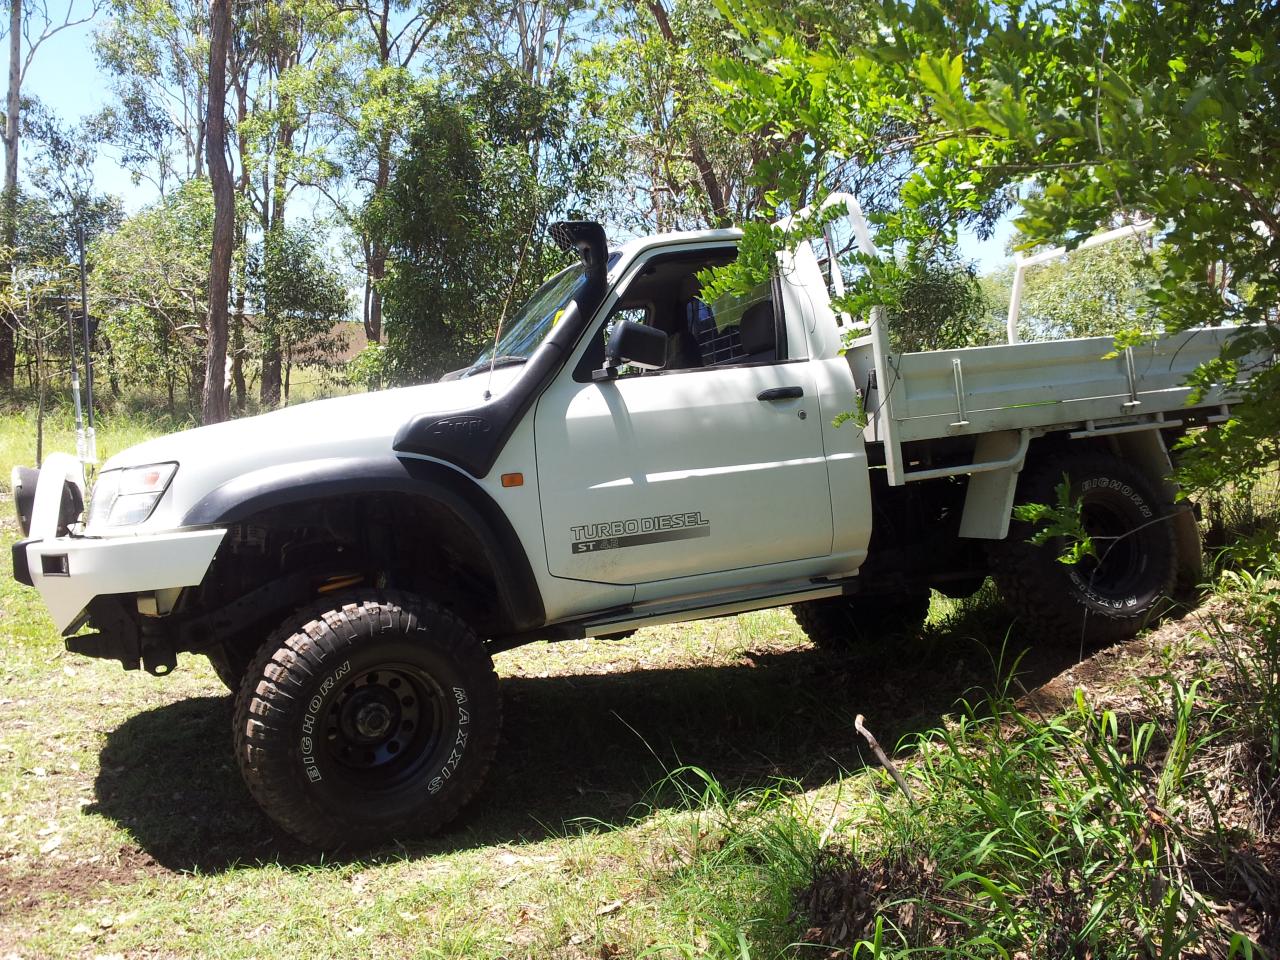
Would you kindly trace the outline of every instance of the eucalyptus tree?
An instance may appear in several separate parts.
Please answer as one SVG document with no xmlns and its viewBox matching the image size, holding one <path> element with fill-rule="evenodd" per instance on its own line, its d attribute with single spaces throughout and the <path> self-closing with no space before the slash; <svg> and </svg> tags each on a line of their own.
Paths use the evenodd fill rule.
<svg viewBox="0 0 1280 960">
<path fill-rule="evenodd" d="M 95 34 L 94 49 L 100 66 L 109 76 L 116 102 L 103 110 L 96 121 L 102 138 L 119 148 L 122 165 L 139 181 L 150 181 L 161 196 L 188 179 L 206 174 L 207 86 L 209 30 L 209 0 L 109 0 L 108 15 Z"/>
<path fill-rule="evenodd" d="M 23 101 L 22 91 L 29 71 L 40 48 L 52 37 L 66 29 L 88 22 L 97 15 L 103 0 L 86 0 L 79 8 L 74 4 L 51 6 L 47 0 L 7 0 L 8 80 L 2 138 L 5 152 L 3 194 L 0 198 L 0 247 L 11 252 L 15 250 L 19 181 L 19 153 L 22 133 L 21 116 Z M 12 389 L 15 361 L 15 315 L 0 304 L 0 389 Z M 5 266 L 12 266 L 12 260 L 5 260 Z"/>
<path fill-rule="evenodd" d="M 1165 247 L 1153 248 L 1145 238 L 1133 237 L 1102 247 L 1078 251 L 1069 257 L 1027 270 L 1021 295 L 1020 336 L 1026 340 L 1112 335 L 1119 329 L 1153 333 L 1156 319 L 1146 294 L 1158 285 L 1160 273 L 1159 259 L 1166 255 Z M 995 325 L 1003 329 L 1012 284 L 1013 266 L 1007 266 L 982 279 L 992 305 L 1001 312 Z"/>
<path fill-rule="evenodd" d="M 214 204 L 214 214 L 209 271 L 205 366 L 200 417 L 205 424 L 220 422 L 229 418 L 228 392 L 224 384 L 228 335 L 228 304 L 234 236 L 234 192 L 227 157 L 227 136 L 225 111 L 227 62 L 231 24 L 230 0 L 210 0 L 210 28 L 206 146 L 206 155 Z"/>
<path fill-rule="evenodd" d="M 484 106 L 434 85 L 425 85 L 415 100 L 415 118 L 387 189 L 370 204 L 368 223 L 389 252 L 387 275 L 381 285 L 386 299 L 387 377 L 395 383 L 419 382 L 468 364 L 494 335 L 495 328 L 564 257 L 531 223 L 547 217 L 539 203 L 543 188 L 535 181 L 524 143 L 503 142 L 486 122 Z"/>
<path fill-rule="evenodd" d="M 478 120 L 496 144 L 524 150 L 532 181 L 544 188 L 537 205 L 548 212 L 559 206 L 589 207 L 604 185 L 600 177 L 600 150 L 603 132 L 584 95 L 579 58 L 604 27 L 596 5 L 579 0 L 515 0 L 507 3 L 473 0 L 460 6 L 447 24 L 448 29 L 441 47 L 441 76 L 449 90 L 468 99 Z"/>
<path fill-rule="evenodd" d="M 90 247 L 95 279 L 90 288 L 92 314 L 100 320 L 100 329 L 110 340 L 117 364 L 129 371 L 131 384 L 143 390 L 163 393 L 171 413 L 181 405 L 198 406 L 205 379 L 210 270 L 215 214 L 212 193 L 208 179 L 192 179 L 123 221 L 117 229 L 104 233 Z"/>
<path fill-rule="evenodd" d="M 241 185 L 264 238 L 285 229 L 288 201 L 299 186 L 323 182 L 335 172 L 315 138 L 325 136 L 327 127 L 317 120 L 314 91 L 332 82 L 338 68 L 337 52 L 341 51 L 351 15 L 335 10 L 326 0 L 275 0 L 246 4 L 238 21 L 240 34 L 234 83 L 238 102 L 238 131 L 242 168 Z M 268 405 L 280 402 L 283 362 L 282 345 L 274 335 L 276 307 L 270 296 L 259 305 L 264 322 L 261 344 L 260 400 Z M 277 247 L 267 244 L 268 257 Z"/>
<path fill-rule="evenodd" d="M 323 236 L 313 225 L 284 225 L 277 226 L 246 252 L 246 272 L 251 303 L 272 305 L 271 313 L 260 316 L 254 330 L 257 337 L 270 340 L 281 352 L 283 369 L 282 398 L 288 401 L 292 368 L 300 363 L 313 367 L 332 367 L 345 342 L 335 326 L 348 313 L 348 297 L 341 273 L 333 268 L 326 252 Z"/>
<path fill-rule="evenodd" d="M 332 141 L 330 154 L 342 176 L 313 178 L 311 184 L 327 194 L 342 224 L 351 231 L 357 243 L 364 278 L 361 311 L 366 337 L 371 344 L 381 341 L 383 330 L 383 299 L 381 284 L 386 272 L 388 251 L 380 233 L 371 229 L 365 214 L 387 189 L 398 152 L 404 148 L 404 135 L 414 121 L 412 113 L 418 78 L 434 48 L 433 40 L 452 9 L 450 5 L 404 0 L 335 0 L 335 9 L 347 15 L 345 42 L 335 50 L 339 66 L 327 75 L 326 82 L 312 85 L 312 98 L 320 123 L 329 125 Z"/>
<path fill-rule="evenodd" d="M 739 138 L 722 122 L 723 96 L 714 86 L 708 69 L 716 58 L 737 55 L 713 6 L 695 0 L 625 0 L 605 8 L 603 35 L 579 63 L 591 115 L 599 116 L 615 146 L 611 167 L 621 189 L 617 192 L 622 220 L 635 228 L 665 230 L 727 225 L 745 218 L 759 203 L 764 187 L 748 180 L 769 145 L 766 138 Z"/>
<path fill-rule="evenodd" d="M 53 262 L 67 265 L 59 270 L 69 279 L 68 295 L 79 286 L 81 245 L 118 226 L 122 216 L 119 199 L 95 191 L 92 167 L 99 153 L 91 122 L 66 123 L 39 101 L 31 100 L 24 109 L 24 136 L 31 148 L 28 179 L 32 186 L 26 193 L 27 204 L 20 204 L 14 264 L 43 270 Z M 110 341 L 87 333 L 80 347 L 84 352 L 84 378 L 91 397 L 94 378 L 93 356 L 100 346 L 105 347 L 109 379 L 114 387 L 116 380 Z M 78 295 L 63 300 L 69 322 L 73 313 L 79 330 L 83 309 Z M 29 337 L 23 342 L 24 325 L 17 329 L 18 349 L 31 345 Z"/>
</svg>

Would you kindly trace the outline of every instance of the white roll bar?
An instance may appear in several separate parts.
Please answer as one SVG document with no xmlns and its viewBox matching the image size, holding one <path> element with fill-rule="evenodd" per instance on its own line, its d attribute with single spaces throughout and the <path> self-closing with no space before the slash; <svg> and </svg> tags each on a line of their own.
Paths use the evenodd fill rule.
<svg viewBox="0 0 1280 960">
<path fill-rule="evenodd" d="M 1136 236 L 1150 229 L 1154 225 L 1154 220 L 1145 220 L 1093 235 L 1071 250 L 1064 247 L 1056 247 L 1025 258 L 1015 252 L 1014 259 L 1015 266 L 1007 318 L 1007 337 L 1010 344 L 1019 343 L 1018 326 L 1025 272 L 1028 268 L 1050 262 L 1073 252 L 1101 246 L 1118 240 Z"/>
</svg>

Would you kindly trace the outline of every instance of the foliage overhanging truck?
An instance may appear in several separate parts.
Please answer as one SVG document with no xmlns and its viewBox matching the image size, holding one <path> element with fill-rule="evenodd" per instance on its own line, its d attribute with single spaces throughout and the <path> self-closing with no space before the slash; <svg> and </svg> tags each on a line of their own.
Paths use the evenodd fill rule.
<svg viewBox="0 0 1280 960">
<path fill-rule="evenodd" d="M 599 224 L 574 221 L 553 226 L 553 237 L 580 260 L 545 282 L 474 366 L 428 385 L 321 401 L 147 441 L 109 459 L 88 491 L 79 460 L 52 455 L 39 471 L 15 470 L 15 495 L 24 538 L 13 547 L 14 577 L 39 590 L 70 651 L 166 675 L 181 652 L 204 653 L 236 696 L 233 746 L 250 792 L 282 828 L 311 844 L 329 848 L 433 831 L 450 821 L 478 790 L 498 746 L 502 702 L 490 655 L 531 641 L 624 635 L 637 628 L 790 604 L 806 633 L 820 646 L 890 642 L 895 630 L 923 621 L 931 588 L 958 598 L 992 575 L 1017 614 L 1041 635 L 1076 644 L 1132 636 L 1181 579 L 1194 581 L 1200 552 L 1195 523 L 1170 482 L 1169 439 L 1226 417 L 1234 385 L 1191 398 L 1186 375 L 1217 353 L 1229 330 L 1201 329 L 1114 352 L 1110 337 L 894 354 L 878 309 L 866 334 L 846 342 L 852 321 L 832 310 L 831 238 L 802 243 L 751 296 L 704 303 L 697 275 L 734 260 L 739 232 L 724 230 L 654 236 L 611 249 Z M 1053 543 L 1033 547 L 1026 524 L 1010 518 L 1015 502 L 1053 503 L 1065 474 L 1097 555 L 1066 566 Z M 852 234 L 871 251 L 857 204 L 847 198 Z M 835 425 L 850 410 L 866 416 Z"/>
</svg>

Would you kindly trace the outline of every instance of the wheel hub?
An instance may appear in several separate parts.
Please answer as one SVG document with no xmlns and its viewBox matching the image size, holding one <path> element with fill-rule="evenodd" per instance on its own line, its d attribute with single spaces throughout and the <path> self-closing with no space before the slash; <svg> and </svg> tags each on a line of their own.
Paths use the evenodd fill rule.
<svg viewBox="0 0 1280 960">
<path fill-rule="evenodd" d="M 385 768 L 388 774 L 408 763 L 414 763 L 433 743 L 439 722 L 437 696 L 431 683 L 414 668 L 396 666 L 367 671 L 353 678 L 338 694 L 326 719 L 327 737 L 331 756 L 345 766 L 368 771 Z"/>
<path fill-rule="evenodd" d="M 366 704 L 357 711 L 355 718 L 356 729 L 362 736 L 372 739 L 380 738 L 392 724 L 392 712 L 382 703 L 375 702 Z"/>
<path fill-rule="evenodd" d="M 1118 599 L 1126 595 L 1142 571 L 1141 554 L 1135 543 L 1135 525 L 1107 503 L 1085 503 L 1081 513 L 1082 524 L 1094 542 L 1095 556 L 1084 558 L 1074 566 L 1073 575 L 1091 590 L 1108 597 Z"/>
</svg>

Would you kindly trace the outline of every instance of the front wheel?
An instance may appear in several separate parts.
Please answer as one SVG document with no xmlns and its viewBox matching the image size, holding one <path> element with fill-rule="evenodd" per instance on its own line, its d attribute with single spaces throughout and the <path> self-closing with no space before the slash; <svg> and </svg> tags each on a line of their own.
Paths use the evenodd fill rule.
<svg viewBox="0 0 1280 960">
<path fill-rule="evenodd" d="M 1057 504 L 1057 490 L 1066 474 L 1071 502 L 1079 505 L 1081 524 L 1093 543 L 1094 553 L 1071 565 L 1060 562 L 1066 544 L 1059 538 L 1038 546 L 1028 540 L 1036 532 L 1033 524 L 1019 521 L 1012 522 L 1007 540 L 992 545 L 992 571 L 1001 595 L 1023 623 L 1039 636 L 1065 644 L 1112 643 L 1132 637 L 1159 612 L 1161 602 L 1172 592 L 1177 565 L 1177 553 L 1169 511 L 1143 475 L 1129 464 L 1109 455 L 1087 453 L 1044 463 L 1024 476 L 1018 490 L 1019 503 Z"/>
<path fill-rule="evenodd" d="M 235 718 L 236 751 L 242 774 L 252 795 L 277 825 L 306 843 L 320 848 L 358 847 L 435 832 L 454 818 L 481 786 L 495 751 L 502 718 L 497 676 L 483 644 L 461 619 L 436 605 L 399 596 L 354 596 L 344 603 L 327 602 L 291 618 L 267 641 L 249 666 L 237 698 Z"/>
</svg>

